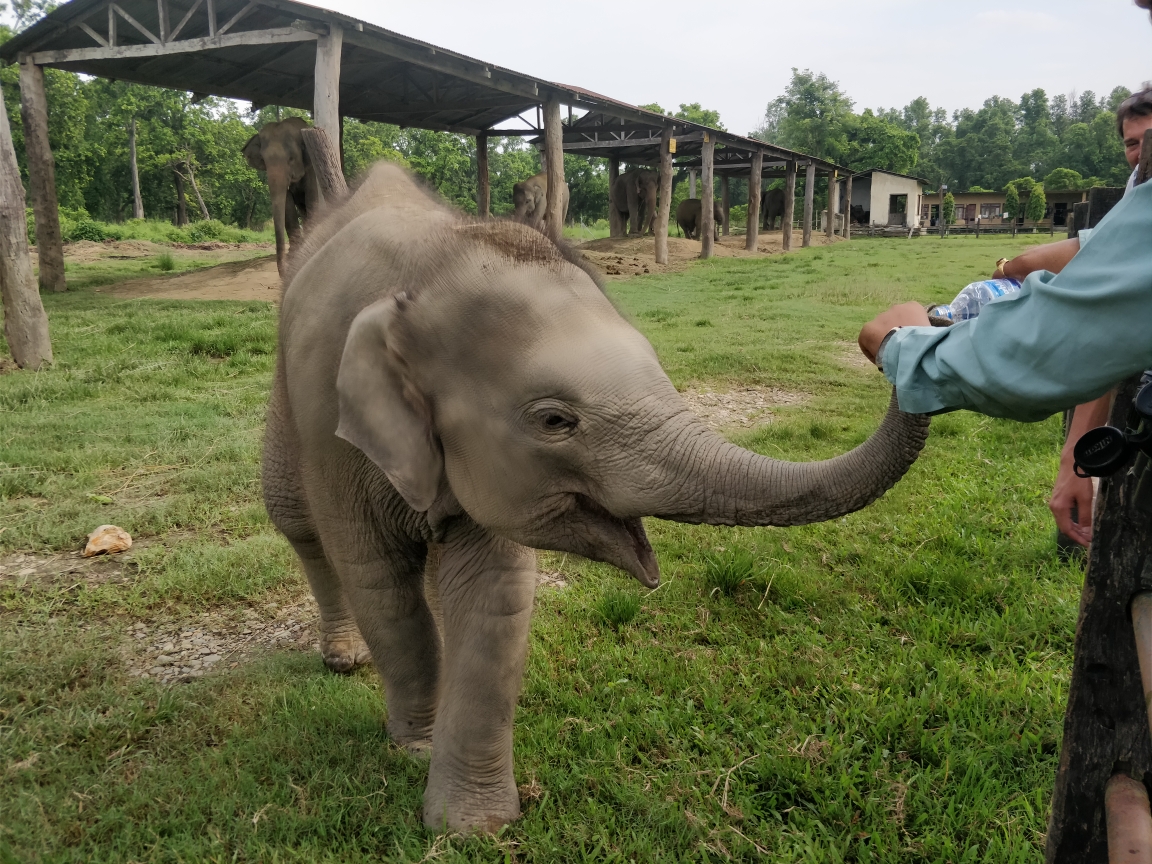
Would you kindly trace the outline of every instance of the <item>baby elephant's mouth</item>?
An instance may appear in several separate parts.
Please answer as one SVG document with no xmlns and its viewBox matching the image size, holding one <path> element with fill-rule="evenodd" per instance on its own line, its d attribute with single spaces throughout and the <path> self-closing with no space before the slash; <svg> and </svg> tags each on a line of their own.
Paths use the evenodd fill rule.
<svg viewBox="0 0 1152 864">
<path fill-rule="evenodd" d="M 659 567 L 653 550 L 639 517 L 624 518 L 616 517 L 592 498 L 577 493 L 574 497 L 574 512 L 569 514 L 590 546 L 588 551 L 578 553 L 616 566 L 631 574 L 642 584 L 649 588 L 657 588 L 660 583 Z"/>
</svg>

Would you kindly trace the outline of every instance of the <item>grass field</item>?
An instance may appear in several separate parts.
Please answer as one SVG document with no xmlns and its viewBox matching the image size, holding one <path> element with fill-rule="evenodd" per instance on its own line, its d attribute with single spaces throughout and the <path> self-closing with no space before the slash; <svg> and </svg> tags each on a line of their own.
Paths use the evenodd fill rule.
<svg viewBox="0 0 1152 864">
<path fill-rule="evenodd" d="M 381 686 L 370 668 L 342 678 L 325 672 L 317 653 L 272 651 L 185 684 L 166 686 L 132 676 L 125 660 L 132 625 L 265 612 L 307 593 L 286 544 L 270 527 L 259 498 L 260 437 L 275 345 L 275 313 L 261 303 L 120 301 L 80 291 L 45 297 L 58 361 L 50 372 L 0 374 L 0 560 L 74 550 L 98 523 L 119 523 L 140 541 L 121 566 L 128 579 L 0 579 L 0 862 L 717 861 L 758 857 L 813 862 L 1039 862 L 1058 749 L 1082 573 L 1057 561 L 1045 499 L 1058 462 L 1059 422 L 1026 426 L 959 413 L 935 419 L 925 454 L 880 503 L 836 522 L 795 529 L 721 529 L 649 522 L 665 582 L 651 594 L 611 567 L 542 554 L 542 568 L 563 573 L 568 587 L 540 590 L 514 741 L 524 817 L 493 838 L 434 837 L 420 823 L 425 767 L 390 744 L 384 732 Z M 941 301 L 1038 238 L 987 238 L 865 240 L 765 259 L 719 259 L 676 274 L 613 283 L 612 296 L 652 342 L 676 385 L 717 389 L 762 385 L 808 395 L 806 403 L 774 409 L 772 422 L 733 439 L 768 456 L 820 459 L 855 446 L 877 426 L 889 394 L 881 375 L 859 363 L 853 341 L 861 323 L 892 301 Z"/>
</svg>

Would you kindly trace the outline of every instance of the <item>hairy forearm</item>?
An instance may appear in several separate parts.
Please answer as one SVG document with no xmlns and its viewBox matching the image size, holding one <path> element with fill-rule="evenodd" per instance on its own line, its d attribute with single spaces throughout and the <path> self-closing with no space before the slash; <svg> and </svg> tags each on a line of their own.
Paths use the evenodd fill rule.
<svg viewBox="0 0 1152 864">
<path fill-rule="evenodd" d="M 1044 270 L 1059 274 L 1077 253 L 1080 247 L 1078 239 L 1071 239 L 1034 247 L 1007 262 L 1003 265 L 1002 272 L 1006 277 L 1022 281 L 1031 273 Z"/>
<path fill-rule="evenodd" d="M 1073 449 L 1077 441 L 1087 432 L 1092 429 L 1107 423 L 1114 393 L 1110 392 L 1092 401 L 1080 405 L 1075 408 L 1068 435 L 1061 453 L 1061 462 L 1067 461 L 1070 465 L 1073 460 Z"/>
</svg>

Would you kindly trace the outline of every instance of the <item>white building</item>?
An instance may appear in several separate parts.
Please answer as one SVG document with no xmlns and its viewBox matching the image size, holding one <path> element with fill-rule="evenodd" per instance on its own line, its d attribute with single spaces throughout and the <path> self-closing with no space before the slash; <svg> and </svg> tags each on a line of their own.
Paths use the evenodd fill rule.
<svg viewBox="0 0 1152 864">
<path fill-rule="evenodd" d="M 888 226 L 910 228 L 919 226 L 923 199 L 923 189 L 929 182 L 921 178 L 876 169 L 872 169 L 852 175 L 852 192 L 851 211 L 853 224 L 864 224 L 881 227 Z M 841 197 L 846 184 L 841 180 Z"/>
</svg>

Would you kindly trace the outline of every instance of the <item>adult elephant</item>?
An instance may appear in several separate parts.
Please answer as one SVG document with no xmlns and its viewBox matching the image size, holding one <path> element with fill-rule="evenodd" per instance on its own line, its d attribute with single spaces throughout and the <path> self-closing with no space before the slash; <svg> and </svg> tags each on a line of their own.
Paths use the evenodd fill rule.
<svg viewBox="0 0 1152 864">
<path fill-rule="evenodd" d="M 351 199 L 312 229 L 292 261 L 281 309 L 279 354 L 267 424 L 262 481 L 269 516 L 294 546 L 318 602 L 323 658 L 334 669 L 348 669 L 362 652 L 361 633 L 384 681 L 391 737 L 414 754 L 432 752 L 422 818 L 433 829 L 494 831 L 520 814 L 512 760 L 512 723 L 524 665 L 536 579 L 534 548 L 560 550 L 616 565 L 650 588 L 659 584 L 659 567 L 641 520 L 645 515 L 688 523 L 791 526 L 832 519 L 866 506 L 897 482 L 916 458 L 928 433 L 928 417 L 902 414 L 893 400 L 880 430 L 850 453 L 822 462 L 788 464 L 731 445 L 696 418 L 665 375 L 649 342 L 619 314 L 578 255 L 512 220 L 473 222 L 441 203 L 398 167 L 383 162 L 372 170 Z M 434 589 L 441 614 L 433 616 L 424 585 Z"/>
<path fill-rule="evenodd" d="M 687 239 L 700 239 L 700 232 L 702 225 L 702 200 L 697 198 L 689 198 L 681 201 L 677 208 L 676 215 L 676 222 Z M 713 203 L 715 240 L 719 241 L 723 213 L 720 203 L 714 199 Z"/>
<path fill-rule="evenodd" d="M 542 172 L 513 185 L 514 220 L 542 231 L 547 224 L 548 181 L 546 172 Z M 562 223 L 566 221 L 570 193 L 568 185 L 565 181 L 562 188 Z"/>
<path fill-rule="evenodd" d="M 290 117 L 284 120 L 267 124 L 245 144 L 242 152 L 251 167 L 267 174 L 275 236 L 278 272 L 285 276 L 289 237 L 293 243 L 298 241 L 301 220 L 306 220 L 309 212 L 315 210 L 321 199 L 318 183 L 302 140 L 301 131 L 310 125 L 300 117 Z"/>
<path fill-rule="evenodd" d="M 645 169 L 636 168 L 624 172 L 617 177 L 612 198 L 622 224 L 626 226 L 630 234 L 652 234 L 658 200 L 659 176 L 657 172 Z"/>
<path fill-rule="evenodd" d="M 766 190 L 761 199 L 762 230 L 774 230 L 778 219 L 782 219 L 785 211 L 785 191 L 781 188 Z"/>
</svg>

